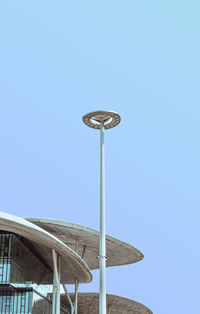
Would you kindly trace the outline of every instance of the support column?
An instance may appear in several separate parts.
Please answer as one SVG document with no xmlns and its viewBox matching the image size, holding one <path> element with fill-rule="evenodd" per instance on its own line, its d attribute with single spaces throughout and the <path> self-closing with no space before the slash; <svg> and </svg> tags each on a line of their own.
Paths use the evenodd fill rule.
<svg viewBox="0 0 200 314">
<path fill-rule="evenodd" d="M 52 304 L 52 314 L 55 314 L 55 310 L 56 298 L 56 283 L 55 270 L 53 273 L 53 289 Z"/>
<path fill-rule="evenodd" d="M 78 313 L 78 290 L 79 282 L 77 279 L 75 282 L 75 298 L 74 303 L 75 301 L 74 307 L 75 311 L 73 312 L 76 314 Z"/>
<path fill-rule="evenodd" d="M 56 307 L 56 314 L 60 314 L 60 279 L 61 263 L 61 258 L 58 254 L 57 256 L 57 268 L 58 276 L 57 280 L 58 278 L 57 285 L 57 292 Z"/>
<path fill-rule="evenodd" d="M 61 258 L 56 252 L 53 248 L 52 250 L 53 260 L 54 269 L 53 278 L 54 283 L 53 286 L 53 294 L 52 309 L 52 313 L 55 314 L 60 314 L 60 278 L 61 262 Z"/>
<path fill-rule="evenodd" d="M 65 285 L 62 283 L 63 288 L 67 296 L 68 300 L 70 304 L 71 312 L 71 314 L 74 314 L 74 308 L 73 303 L 71 299 L 67 289 Z"/>
</svg>

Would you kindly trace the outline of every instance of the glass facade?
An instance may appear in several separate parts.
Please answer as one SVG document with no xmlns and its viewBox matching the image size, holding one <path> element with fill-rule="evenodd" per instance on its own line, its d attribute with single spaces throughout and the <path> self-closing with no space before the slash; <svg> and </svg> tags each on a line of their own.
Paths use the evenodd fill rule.
<svg viewBox="0 0 200 314">
<path fill-rule="evenodd" d="M 25 239 L 21 238 L 14 234 L 1 231 L 0 236 L 0 314 L 51 314 L 51 298 L 52 286 L 48 286 L 40 283 L 41 282 L 49 282 L 49 280 L 53 275 L 49 268 L 44 264 L 31 248 L 31 243 L 29 244 Z M 68 313 L 68 311 L 61 309 L 60 313 Z"/>
<path fill-rule="evenodd" d="M 0 313 L 5 314 L 12 314 L 10 313 L 17 314 L 19 313 L 24 314 L 31 314 L 32 312 L 32 291 L 26 291 L 22 292 L 16 291 L 17 292 L 6 290 L 0 292 Z M 42 312 L 38 312 L 38 313 L 44 313 Z M 45 312 L 48 313 L 50 312 Z"/>
<path fill-rule="evenodd" d="M 3 284 L 8 284 L 10 280 L 10 244 L 11 238 L 10 234 L 0 234 L 0 285 Z"/>
</svg>

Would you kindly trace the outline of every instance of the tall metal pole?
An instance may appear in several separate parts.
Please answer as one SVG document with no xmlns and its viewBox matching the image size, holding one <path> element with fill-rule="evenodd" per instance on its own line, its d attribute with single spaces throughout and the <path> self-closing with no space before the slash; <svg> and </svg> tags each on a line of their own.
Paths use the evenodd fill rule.
<svg viewBox="0 0 200 314">
<path fill-rule="evenodd" d="M 104 146 L 104 125 L 105 124 L 101 123 L 100 134 L 100 247 L 99 256 L 100 272 L 100 276 L 99 280 L 100 284 L 99 307 L 99 314 L 106 314 L 106 252 L 105 231 L 105 167 Z"/>
<path fill-rule="evenodd" d="M 99 314 L 106 314 L 106 251 L 105 228 L 105 172 L 104 149 L 104 130 L 112 128 L 119 124 L 121 120 L 120 116 L 118 113 L 107 111 L 95 111 L 97 112 L 92 112 L 83 116 L 83 122 L 88 126 L 92 128 L 100 130 L 100 231 L 99 254 L 99 265 L 100 269 L 99 284 L 100 288 L 99 299 Z"/>
</svg>

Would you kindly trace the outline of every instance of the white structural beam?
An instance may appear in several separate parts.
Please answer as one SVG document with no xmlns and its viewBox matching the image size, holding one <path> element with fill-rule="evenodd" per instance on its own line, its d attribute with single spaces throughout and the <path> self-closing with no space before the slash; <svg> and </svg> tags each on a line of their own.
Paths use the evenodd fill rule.
<svg viewBox="0 0 200 314">
<path fill-rule="evenodd" d="M 76 278 L 75 283 L 75 288 L 74 303 L 72 301 L 67 290 L 66 286 L 63 283 L 63 287 L 66 294 L 69 302 L 70 304 L 71 310 L 71 314 L 77 314 L 78 312 L 78 292 L 79 282 Z M 76 238 L 75 245 L 75 251 L 78 255 L 79 245 L 78 238 L 77 240 Z"/>
<path fill-rule="evenodd" d="M 62 285 L 66 295 L 67 295 L 68 300 L 70 304 L 71 312 L 71 314 L 74 314 L 74 308 L 73 303 L 71 299 L 68 291 L 65 285 L 64 284 L 63 282 Z"/>
<path fill-rule="evenodd" d="M 57 281 L 57 292 L 56 307 L 56 314 L 60 314 L 60 280 L 61 264 L 61 258 L 58 254 L 57 256 L 57 270 L 58 274 Z"/>
<path fill-rule="evenodd" d="M 78 290 L 79 282 L 77 279 L 75 282 L 75 294 L 74 307 L 75 311 L 73 312 L 76 314 L 78 313 Z"/>
<path fill-rule="evenodd" d="M 53 248 L 52 250 L 53 260 L 54 269 L 53 278 L 53 292 L 52 309 L 52 313 L 55 314 L 60 314 L 60 281 L 61 263 L 61 258 L 56 252 Z"/>
<path fill-rule="evenodd" d="M 52 314 L 55 314 L 55 310 L 56 298 L 56 281 L 55 272 L 53 272 L 53 289 L 52 304 Z"/>
</svg>

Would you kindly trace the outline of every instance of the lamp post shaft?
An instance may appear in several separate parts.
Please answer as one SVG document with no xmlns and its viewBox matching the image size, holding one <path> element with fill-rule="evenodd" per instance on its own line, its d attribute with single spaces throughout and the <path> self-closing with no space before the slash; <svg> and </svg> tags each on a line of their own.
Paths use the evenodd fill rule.
<svg viewBox="0 0 200 314">
<path fill-rule="evenodd" d="M 100 275 L 100 285 L 99 306 L 99 314 L 106 314 L 106 252 L 105 231 L 105 168 L 104 147 L 104 125 L 105 124 L 101 123 L 100 134 L 100 249 L 99 253 Z"/>
<path fill-rule="evenodd" d="M 83 122 L 88 126 L 92 128 L 100 131 L 100 232 L 99 255 L 99 266 L 100 270 L 99 281 L 99 286 L 100 290 L 99 297 L 99 314 L 106 314 L 106 250 L 105 227 L 105 185 L 105 172 L 104 149 L 104 129 L 110 129 L 116 126 L 120 123 L 121 119 L 119 114 L 115 112 L 111 111 L 96 111 L 87 114 L 83 116 Z"/>
</svg>

